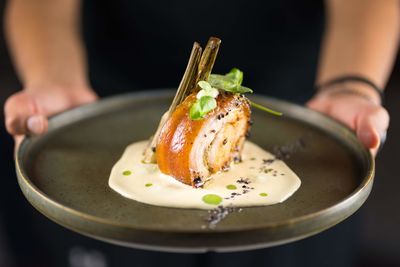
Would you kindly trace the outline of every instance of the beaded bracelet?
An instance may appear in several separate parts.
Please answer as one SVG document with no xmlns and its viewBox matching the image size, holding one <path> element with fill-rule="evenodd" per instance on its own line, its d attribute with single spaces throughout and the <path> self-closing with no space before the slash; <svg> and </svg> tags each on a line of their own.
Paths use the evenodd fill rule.
<svg viewBox="0 0 400 267">
<path fill-rule="evenodd" d="M 383 90 L 370 80 L 362 76 L 353 75 L 349 75 L 347 76 L 341 76 L 328 81 L 320 85 L 317 85 L 316 88 L 318 90 L 326 90 L 333 85 L 340 84 L 348 82 L 355 82 L 364 83 L 377 92 L 380 97 L 380 102 L 382 106 L 384 103 L 384 95 Z"/>
</svg>

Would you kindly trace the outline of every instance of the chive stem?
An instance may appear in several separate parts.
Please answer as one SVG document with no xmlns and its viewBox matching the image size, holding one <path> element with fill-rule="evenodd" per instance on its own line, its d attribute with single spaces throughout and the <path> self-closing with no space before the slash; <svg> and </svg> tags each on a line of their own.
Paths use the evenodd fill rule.
<svg viewBox="0 0 400 267">
<path fill-rule="evenodd" d="M 256 103 L 252 101 L 250 101 L 250 105 L 253 107 L 258 109 L 272 114 L 278 116 L 282 116 L 283 114 L 282 112 L 276 111 L 268 108 L 262 105 Z"/>
</svg>

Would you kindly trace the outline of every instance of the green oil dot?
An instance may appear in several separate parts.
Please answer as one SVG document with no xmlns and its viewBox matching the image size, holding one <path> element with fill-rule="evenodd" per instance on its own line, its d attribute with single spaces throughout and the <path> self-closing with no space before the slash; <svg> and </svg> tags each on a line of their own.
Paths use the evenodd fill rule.
<svg viewBox="0 0 400 267">
<path fill-rule="evenodd" d="M 206 194 L 208 195 L 204 195 L 202 199 L 203 201 L 204 202 L 211 205 L 217 205 L 221 203 L 222 202 L 222 198 L 219 196 L 215 194 Z"/>
<path fill-rule="evenodd" d="M 263 197 L 265 197 L 269 195 L 266 193 L 260 193 L 259 195 Z"/>
<path fill-rule="evenodd" d="M 150 187 L 154 184 L 150 183 L 145 184 L 146 187 Z"/>
<path fill-rule="evenodd" d="M 131 175 L 132 172 L 128 170 L 127 170 L 122 173 L 124 176 L 128 176 Z"/>
<path fill-rule="evenodd" d="M 231 184 L 230 184 L 225 187 L 229 190 L 236 190 L 237 188 L 235 185 Z"/>
</svg>

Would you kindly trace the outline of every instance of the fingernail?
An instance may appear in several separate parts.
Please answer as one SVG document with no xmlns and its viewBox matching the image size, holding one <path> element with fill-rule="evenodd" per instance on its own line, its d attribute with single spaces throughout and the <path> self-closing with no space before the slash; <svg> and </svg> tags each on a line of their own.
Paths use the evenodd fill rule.
<svg viewBox="0 0 400 267">
<path fill-rule="evenodd" d="M 27 127 L 30 132 L 34 134 L 42 134 L 44 130 L 44 120 L 43 116 L 34 115 L 36 116 L 29 117 L 27 121 Z"/>
<path fill-rule="evenodd" d="M 361 133 L 361 139 L 365 145 L 369 148 L 376 148 L 379 144 L 379 137 L 377 136 L 375 136 L 375 134 L 369 131 L 365 131 Z"/>
</svg>

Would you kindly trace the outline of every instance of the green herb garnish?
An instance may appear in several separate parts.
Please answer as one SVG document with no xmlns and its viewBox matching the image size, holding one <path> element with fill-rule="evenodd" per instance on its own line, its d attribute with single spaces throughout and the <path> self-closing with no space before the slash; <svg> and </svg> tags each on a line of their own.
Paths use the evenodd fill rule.
<svg viewBox="0 0 400 267">
<path fill-rule="evenodd" d="M 197 98 L 196 102 L 192 104 L 191 109 L 190 107 L 189 115 L 192 120 L 200 120 L 204 118 L 204 116 L 217 107 L 216 97 L 219 95 L 218 89 L 221 90 L 236 94 L 253 93 L 253 90 L 247 87 L 241 85 L 243 81 L 243 72 L 236 68 L 232 68 L 230 72 L 224 75 L 215 74 L 211 74 L 208 81 L 199 81 L 198 84 L 201 89 L 196 96 Z M 277 116 L 281 116 L 283 114 L 281 112 L 275 111 L 254 102 L 250 101 L 251 106 L 253 107 L 272 114 Z"/>
<path fill-rule="evenodd" d="M 208 113 L 217 107 L 217 103 L 215 99 L 211 96 L 203 96 L 195 102 L 191 107 L 190 110 L 189 115 L 192 120 L 199 120 L 204 118 L 207 113 Z"/>
<path fill-rule="evenodd" d="M 227 91 L 233 93 L 237 93 L 241 94 L 248 93 L 253 93 L 252 89 L 249 88 L 241 85 L 243 80 L 243 72 L 236 68 L 233 68 L 230 72 L 225 75 L 213 74 L 211 74 L 208 80 L 211 86 L 218 88 L 222 90 Z"/>
<path fill-rule="evenodd" d="M 258 109 L 272 114 L 277 116 L 281 116 L 284 114 L 281 112 L 275 111 L 266 107 L 256 103 L 252 101 L 250 101 L 250 105 L 253 107 Z"/>
<path fill-rule="evenodd" d="M 198 84 L 200 88 L 202 88 L 198 93 L 196 97 L 199 99 L 204 96 L 210 96 L 214 98 L 215 98 L 218 96 L 219 92 L 217 88 L 212 87 L 210 83 L 205 81 L 199 81 Z"/>
</svg>

